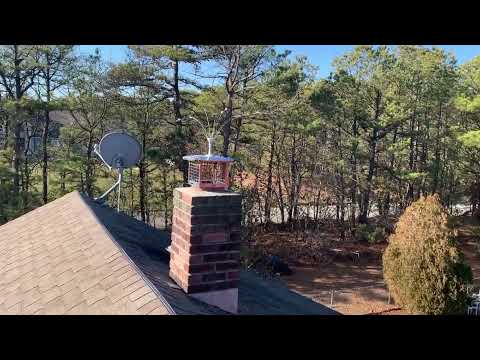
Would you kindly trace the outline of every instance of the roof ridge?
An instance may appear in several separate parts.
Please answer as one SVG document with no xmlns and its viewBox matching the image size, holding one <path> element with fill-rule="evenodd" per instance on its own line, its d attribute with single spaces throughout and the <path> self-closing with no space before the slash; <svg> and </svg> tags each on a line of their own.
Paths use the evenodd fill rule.
<svg viewBox="0 0 480 360">
<path fill-rule="evenodd" d="M 153 284 L 123 248 L 117 241 L 111 232 L 107 228 L 100 219 L 95 213 L 92 209 L 89 204 L 83 196 L 77 190 L 76 193 L 81 200 L 83 204 L 90 214 L 95 220 L 99 225 L 107 236 L 112 242 L 120 251 L 129 263 L 135 270 L 142 279 L 157 297 L 160 302 L 165 306 L 165 308 L 170 315 L 176 315 L 176 313 L 168 302 L 157 288 Z"/>
<path fill-rule="evenodd" d="M 92 199 L 87 196 L 86 194 L 80 193 L 80 195 L 84 201 L 85 202 L 89 205 L 90 200 L 94 205 L 106 208 L 110 211 L 115 212 L 116 216 L 128 218 L 128 220 L 133 221 L 139 224 L 152 230 L 158 231 L 158 229 L 153 226 L 134 217 L 129 215 L 124 212 L 119 212 L 114 208 L 110 206 L 102 204 L 96 202 Z"/>
</svg>

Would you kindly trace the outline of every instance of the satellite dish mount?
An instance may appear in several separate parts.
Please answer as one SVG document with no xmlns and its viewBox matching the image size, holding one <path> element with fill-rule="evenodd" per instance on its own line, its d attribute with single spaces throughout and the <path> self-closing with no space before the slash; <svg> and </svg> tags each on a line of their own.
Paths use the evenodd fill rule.
<svg viewBox="0 0 480 360">
<path fill-rule="evenodd" d="M 142 157 L 142 152 L 139 142 L 131 136 L 123 132 L 118 131 L 106 134 L 100 141 L 99 145 L 95 144 L 94 147 L 94 151 L 99 157 L 109 170 L 115 169 L 118 174 L 118 179 L 116 183 L 102 195 L 94 199 L 95 201 L 103 199 L 111 193 L 114 189 L 118 187 L 117 206 L 117 211 L 120 211 L 120 203 L 121 185 L 124 169 L 133 167 Z"/>
</svg>

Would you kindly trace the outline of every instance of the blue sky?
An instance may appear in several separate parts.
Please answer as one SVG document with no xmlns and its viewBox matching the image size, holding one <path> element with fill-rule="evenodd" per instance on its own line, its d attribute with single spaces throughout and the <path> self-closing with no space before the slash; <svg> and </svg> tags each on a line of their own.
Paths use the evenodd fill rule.
<svg viewBox="0 0 480 360">
<path fill-rule="evenodd" d="M 334 58 L 343 54 L 352 49 L 355 45 L 277 45 L 276 47 L 279 52 L 287 49 L 291 50 L 293 56 L 299 55 L 303 55 L 307 56 L 310 62 L 318 67 L 318 77 L 327 77 L 332 69 L 331 64 Z M 107 60 L 114 62 L 119 62 L 125 59 L 126 45 L 80 45 L 78 51 L 84 54 L 92 53 L 98 47 Z M 437 45 L 453 53 L 457 59 L 460 65 L 476 56 L 480 55 L 480 45 Z"/>
</svg>

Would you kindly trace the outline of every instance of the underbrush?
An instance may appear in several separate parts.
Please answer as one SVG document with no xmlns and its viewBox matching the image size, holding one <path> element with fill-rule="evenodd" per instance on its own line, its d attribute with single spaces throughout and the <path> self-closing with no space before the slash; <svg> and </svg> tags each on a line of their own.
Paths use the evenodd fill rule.
<svg viewBox="0 0 480 360">
<path fill-rule="evenodd" d="M 383 226 L 376 226 L 368 224 L 359 224 L 357 227 L 355 236 L 358 241 L 362 241 L 371 244 L 381 243 L 385 241 L 387 236 L 388 232 L 387 228 Z"/>
<path fill-rule="evenodd" d="M 480 219 L 475 216 L 460 216 L 456 217 L 449 217 L 449 226 L 454 229 L 457 236 L 457 240 L 461 241 L 468 239 L 474 241 L 475 245 L 476 252 L 480 255 Z"/>
<path fill-rule="evenodd" d="M 246 245 L 242 252 L 242 261 L 245 268 L 265 271 L 265 262 L 269 257 L 274 256 L 291 266 L 316 266 L 329 264 L 333 261 L 360 261 L 364 259 L 372 260 L 372 257 L 378 259 L 385 245 L 386 229 L 375 226 L 359 230 L 354 234 L 344 231 L 342 236 L 342 227 L 338 224 L 332 223 L 312 229 L 298 229 L 293 231 L 284 225 L 270 225 L 267 230 L 264 226 L 258 226 L 250 230 Z"/>
</svg>

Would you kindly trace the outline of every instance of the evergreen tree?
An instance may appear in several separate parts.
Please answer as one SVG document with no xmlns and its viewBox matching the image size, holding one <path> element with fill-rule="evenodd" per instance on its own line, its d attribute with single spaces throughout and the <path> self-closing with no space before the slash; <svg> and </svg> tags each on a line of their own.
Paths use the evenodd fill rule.
<svg viewBox="0 0 480 360">
<path fill-rule="evenodd" d="M 397 223 L 394 234 L 390 237 L 388 246 L 383 256 L 384 276 L 385 281 L 395 301 L 413 313 L 430 314 L 436 315 L 443 314 L 461 313 L 466 310 L 467 290 L 466 285 L 473 280 L 470 267 L 464 263 L 463 256 L 456 246 L 452 231 L 448 228 L 447 219 L 447 214 L 436 195 L 421 198 L 408 207 Z"/>
</svg>

